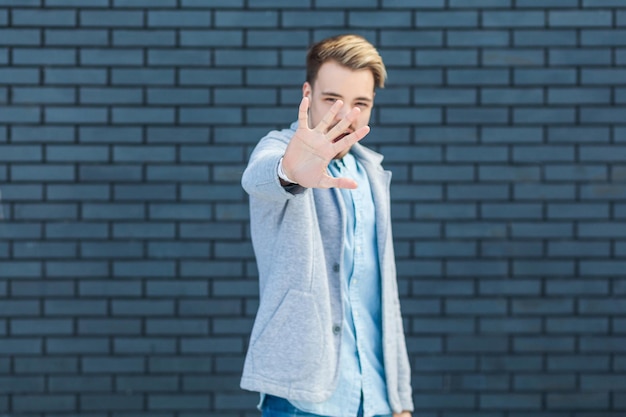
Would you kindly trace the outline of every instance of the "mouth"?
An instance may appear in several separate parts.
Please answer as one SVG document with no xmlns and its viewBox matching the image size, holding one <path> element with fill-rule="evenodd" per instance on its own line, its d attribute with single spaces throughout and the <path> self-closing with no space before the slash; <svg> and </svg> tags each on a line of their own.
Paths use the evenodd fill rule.
<svg viewBox="0 0 626 417">
<path fill-rule="evenodd" d="M 347 131 L 342 133 L 335 138 L 334 138 L 332 142 L 335 143 L 342 139 L 353 132 L 349 131 Z"/>
</svg>

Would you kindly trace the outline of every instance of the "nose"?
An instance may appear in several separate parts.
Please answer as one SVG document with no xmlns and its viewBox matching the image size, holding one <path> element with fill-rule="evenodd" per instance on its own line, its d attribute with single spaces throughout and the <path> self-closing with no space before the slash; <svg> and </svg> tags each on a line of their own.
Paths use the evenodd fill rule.
<svg viewBox="0 0 626 417">
<path fill-rule="evenodd" d="M 344 102 L 343 106 L 340 109 L 337 113 L 336 116 L 336 120 L 337 122 L 341 120 L 349 113 L 351 109 L 349 104 Z"/>
</svg>

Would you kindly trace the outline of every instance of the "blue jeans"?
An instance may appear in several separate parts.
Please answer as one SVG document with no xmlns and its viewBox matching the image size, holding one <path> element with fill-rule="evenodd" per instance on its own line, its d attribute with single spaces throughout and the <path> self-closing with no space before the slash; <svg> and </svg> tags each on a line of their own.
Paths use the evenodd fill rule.
<svg viewBox="0 0 626 417">
<path fill-rule="evenodd" d="M 262 407 L 262 417 L 325 417 L 315 414 L 307 413 L 296 408 L 286 400 L 282 398 L 270 395 L 266 395 Z M 358 412 L 356 417 L 363 417 L 362 401 Z M 379 416 L 382 417 L 391 417 L 391 415 L 387 416 Z"/>
</svg>

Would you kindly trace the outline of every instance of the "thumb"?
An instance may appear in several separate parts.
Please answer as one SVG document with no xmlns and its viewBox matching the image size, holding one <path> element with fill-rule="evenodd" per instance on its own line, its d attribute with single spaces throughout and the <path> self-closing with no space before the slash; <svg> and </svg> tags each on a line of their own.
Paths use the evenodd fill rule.
<svg viewBox="0 0 626 417">
<path fill-rule="evenodd" d="M 358 186 L 357 182 L 352 179 L 344 177 L 336 178 L 326 175 L 320 180 L 319 188 L 333 188 L 352 189 L 356 189 Z"/>
</svg>

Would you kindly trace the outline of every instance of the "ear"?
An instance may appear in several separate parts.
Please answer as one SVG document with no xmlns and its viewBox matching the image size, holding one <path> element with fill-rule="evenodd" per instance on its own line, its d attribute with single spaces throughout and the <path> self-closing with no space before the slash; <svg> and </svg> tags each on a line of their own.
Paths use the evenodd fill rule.
<svg viewBox="0 0 626 417">
<path fill-rule="evenodd" d="M 302 88 L 302 96 L 311 98 L 312 92 L 312 87 L 310 83 L 306 82 L 304 82 Z"/>
</svg>

